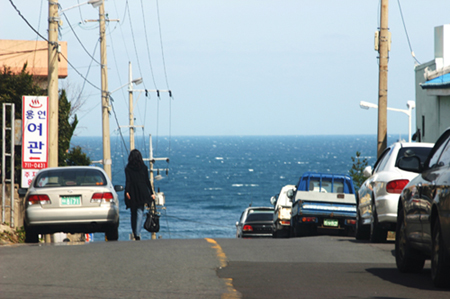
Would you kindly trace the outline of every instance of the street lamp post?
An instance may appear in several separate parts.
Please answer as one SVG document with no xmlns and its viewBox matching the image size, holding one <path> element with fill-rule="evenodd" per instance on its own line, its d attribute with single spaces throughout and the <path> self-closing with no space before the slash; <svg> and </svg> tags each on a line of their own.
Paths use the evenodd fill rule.
<svg viewBox="0 0 450 299">
<path fill-rule="evenodd" d="M 415 107 L 415 102 L 413 101 L 407 101 L 407 105 L 408 109 L 400 109 L 387 107 L 387 110 L 395 111 L 405 113 L 407 116 L 408 114 L 409 122 L 409 142 L 411 142 L 412 135 L 411 137 L 412 132 L 411 123 L 412 109 L 416 108 Z M 360 106 L 362 109 L 366 109 L 366 110 L 370 108 L 378 109 L 378 105 L 371 103 L 363 101 L 360 102 Z"/>
</svg>

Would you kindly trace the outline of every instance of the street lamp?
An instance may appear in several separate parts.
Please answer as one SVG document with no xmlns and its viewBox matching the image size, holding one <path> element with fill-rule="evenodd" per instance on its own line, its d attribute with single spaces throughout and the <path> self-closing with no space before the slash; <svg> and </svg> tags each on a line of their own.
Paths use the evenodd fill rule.
<svg viewBox="0 0 450 299">
<path fill-rule="evenodd" d="M 415 107 L 415 102 L 413 101 L 407 101 L 407 104 L 408 110 L 404 109 L 391 108 L 387 107 L 387 110 L 395 111 L 405 113 L 407 116 L 408 114 L 409 122 L 409 142 L 411 142 L 411 137 L 412 139 L 411 133 L 412 135 L 411 128 L 411 121 L 412 109 L 416 108 Z M 371 103 L 363 101 L 360 102 L 360 107 L 363 109 L 367 110 L 370 108 L 378 109 L 378 105 Z"/>
<path fill-rule="evenodd" d="M 143 81 L 143 79 L 141 78 L 137 78 L 139 79 L 135 79 L 117 88 L 112 91 L 109 92 L 109 94 L 111 94 L 128 85 L 130 85 L 130 83 L 133 83 L 137 85 L 141 84 Z"/>
</svg>

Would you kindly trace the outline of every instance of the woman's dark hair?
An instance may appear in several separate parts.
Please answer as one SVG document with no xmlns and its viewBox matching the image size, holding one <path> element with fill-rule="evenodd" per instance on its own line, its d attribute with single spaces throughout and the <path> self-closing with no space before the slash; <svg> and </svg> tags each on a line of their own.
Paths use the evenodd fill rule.
<svg viewBox="0 0 450 299">
<path fill-rule="evenodd" d="M 130 166 L 139 167 L 144 164 L 142 156 L 139 150 L 135 149 L 133 149 L 130 153 L 128 159 L 128 163 Z"/>
</svg>

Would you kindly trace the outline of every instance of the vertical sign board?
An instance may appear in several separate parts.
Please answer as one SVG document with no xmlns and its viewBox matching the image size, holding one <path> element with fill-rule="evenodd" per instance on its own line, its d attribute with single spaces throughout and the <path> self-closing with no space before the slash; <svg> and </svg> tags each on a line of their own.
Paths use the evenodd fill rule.
<svg viewBox="0 0 450 299">
<path fill-rule="evenodd" d="M 48 168 L 48 96 L 23 96 L 22 131 L 22 188 L 28 188 L 32 180 L 39 169 Z"/>
</svg>

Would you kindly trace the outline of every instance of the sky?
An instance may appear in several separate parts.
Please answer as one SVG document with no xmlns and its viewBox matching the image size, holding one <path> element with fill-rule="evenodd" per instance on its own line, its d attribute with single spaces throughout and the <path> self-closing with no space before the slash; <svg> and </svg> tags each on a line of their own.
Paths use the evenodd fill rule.
<svg viewBox="0 0 450 299">
<path fill-rule="evenodd" d="M 330 135 L 377 134 L 377 109 L 362 110 L 359 105 L 360 101 L 378 103 L 378 53 L 374 49 L 374 34 L 380 23 L 380 0 L 325 0 L 315 1 L 293 0 L 109 0 L 104 3 L 109 19 L 120 19 L 108 23 L 107 36 L 108 86 L 114 100 L 110 121 L 111 135 L 117 135 L 121 126 L 128 126 L 128 100 L 127 87 L 120 88 L 128 83 L 128 63 L 132 63 L 133 79 L 142 77 L 145 82 L 134 89 L 162 90 L 171 89 L 173 97 L 162 91 L 158 100 L 155 92 L 144 93 L 134 92 L 134 110 L 135 124 L 145 128 L 137 128 L 136 134 L 165 136 L 236 135 Z M 434 0 L 390 0 L 389 5 L 389 28 L 392 34 L 392 41 L 388 69 L 388 107 L 407 110 L 406 101 L 415 100 L 414 61 L 411 55 L 405 28 L 417 60 L 422 64 L 434 60 L 434 27 L 450 23 L 450 2 Z M 79 136 L 101 136 L 100 66 L 86 52 L 77 40 L 75 33 L 92 56 L 100 62 L 98 22 L 81 22 L 87 19 L 98 19 L 98 10 L 87 4 L 63 12 L 69 21 L 63 16 L 59 39 L 68 42 L 68 61 L 90 81 L 84 84 L 84 79 L 69 65 L 69 77 L 59 80 L 59 86 L 67 89 L 69 99 L 76 99 L 80 92 L 84 103 L 76 113 L 80 121 L 75 134 Z M 37 35 L 23 20 L 8 0 L 0 0 L 0 39 L 36 40 Z M 11 0 L 32 26 L 47 38 L 48 1 Z M 408 139 L 408 116 L 400 112 L 388 111 L 388 134 Z M 81 4 L 84 0 L 59 0 L 62 9 Z M 415 114 L 413 109 L 412 125 L 415 131 Z M 403 13 L 404 27 L 399 7 L 399 2 Z M 123 135 L 128 135 L 127 129 L 122 128 Z"/>
</svg>

